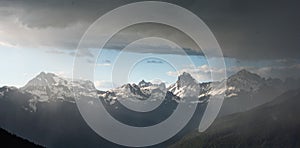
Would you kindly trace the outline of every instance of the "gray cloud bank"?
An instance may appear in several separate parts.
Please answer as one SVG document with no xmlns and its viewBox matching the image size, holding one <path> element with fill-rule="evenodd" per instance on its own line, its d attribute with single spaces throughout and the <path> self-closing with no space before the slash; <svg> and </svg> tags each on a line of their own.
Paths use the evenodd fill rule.
<svg viewBox="0 0 300 148">
<path fill-rule="evenodd" d="M 167 1 L 181 6 L 188 9 L 199 16 L 209 26 L 219 42 L 225 56 L 240 59 L 254 60 L 261 59 L 282 59 L 299 58 L 300 54 L 300 8 L 299 10 L 300 1 L 294 0 L 281 1 L 277 0 L 255 0 L 251 1 L 241 0 L 224 0 L 220 1 L 214 0 L 189 0 L 185 1 Z M 82 1 L 76 0 L 53 0 L 49 1 L 33 0 L 22 1 L 14 0 L 2 0 L 0 3 L 0 45 L 39 47 L 47 47 L 56 49 L 74 50 L 81 37 L 90 24 L 104 13 L 117 7 L 135 1 L 125 0 L 101 0 L 97 1 L 93 0 Z M 166 29 L 161 29 L 157 28 L 159 32 L 184 43 L 186 47 L 197 48 L 183 39 L 181 34 L 171 32 Z M 142 36 L 151 35 L 151 32 L 143 31 L 138 31 L 128 29 L 124 34 L 131 35 L 142 34 Z"/>
</svg>

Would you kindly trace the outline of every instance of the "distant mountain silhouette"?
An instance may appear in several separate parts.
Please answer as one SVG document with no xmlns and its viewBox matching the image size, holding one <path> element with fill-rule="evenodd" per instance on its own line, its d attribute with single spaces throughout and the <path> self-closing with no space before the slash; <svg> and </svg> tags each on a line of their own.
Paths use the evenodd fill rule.
<svg viewBox="0 0 300 148">
<path fill-rule="evenodd" d="M 13 134 L 12 134 L 5 130 L 1 128 L 0 129 L 0 136 L 1 142 L 0 142 L 2 146 L 11 147 L 19 147 L 34 148 L 38 148 L 43 147 L 38 145 L 37 145 L 29 141 L 19 137 Z"/>
<path fill-rule="evenodd" d="M 191 134 L 173 146 L 175 147 L 196 147 L 232 147 L 271 147 L 269 148 L 277 147 L 296 148 L 300 147 L 300 120 L 299 116 L 300 108 L 299 109 L 300 101 L 300 89 L 289 91 L 274 99 L 273 101 L 248 111 L 227 116 L 217 119 L 207 131 L 203 133 L 196 133 Z"/>
</svg>

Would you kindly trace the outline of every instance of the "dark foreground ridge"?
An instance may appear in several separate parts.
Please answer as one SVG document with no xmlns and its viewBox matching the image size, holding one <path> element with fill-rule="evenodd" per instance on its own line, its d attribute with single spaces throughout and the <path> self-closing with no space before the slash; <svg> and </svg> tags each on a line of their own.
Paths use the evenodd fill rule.
<svg viewBox="0 0 300 148">
<path fill-rule="evenodd" d="M 18 147 L 35 148 L 41 148 L 42 146 L 37 145 L 29 141 L 19 137 L 13 134 L 12 134 L 5 130 L 1 128 L 0 129 L 0 134 L 1 144 L 2 146 L 11 147 Z"/>
</svg>

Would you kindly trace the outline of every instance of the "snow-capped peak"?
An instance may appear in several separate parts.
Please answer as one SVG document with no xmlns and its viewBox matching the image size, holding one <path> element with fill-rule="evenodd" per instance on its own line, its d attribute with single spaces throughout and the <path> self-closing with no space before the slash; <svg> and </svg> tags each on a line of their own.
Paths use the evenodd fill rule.
<svg viewBox="0 0 300 148">
<path fill-rule="evenodd" d="M 62 78 L 59 77 L 52 73 L 48 73 L 42 72 L 41 73 L 27 83 L 23 88 L 24 89 L 25 89 L 31 86 L 46 86 L 55 84 L 60 82 L 64 83 L 68 83 L 64 81 L 63 82 Z"/>
<path fill-rule="evenodd" d="M 102 92 L 100 95 L 100 97 L 110 101 L 113 101 L 117 99 L 127 99 L 130 101 L 146 100 L 147 99 L 153 100 L 160 99 L 164 99 L 165 96 L 167 91 L 166 87 L 164 83 L 157 84 L 153 84 L 149 82 L 142 80 L 138 85 L 134 84 L 129 84 L 129 83 L 117 88 L 109 90 L 110 91 Z"/>
<path fill-rule="evenodd" d="M 236 78 L 243 79 L 258 80 L 259 80 L 263 79 L 258 75 L 254 73 L 252 73 L 244 69 L 243 69 L 239 71 L 235 74 L 228 78 L 231 79 L 238 79 Z"/>
<path fill-rule="evenodd" d="M 178 78 L 177 82 L 176 82 L 178 87 L 182 87 L 193 84 L 197 83 L 198 85 L 198 83 L 189 73 L 183 72 Z"/>
<path fill-rule="evenodd" d="M 265 81 L 265 79 L 260 77 L 259 75 L 252 73 L 244 69 L 229 77 L 227 81 L 227 85 L 229 88 L 233 88 L 237 89 L 234 91 L 238 91 L 242 90 L 248 92 L 256 91 Z"/>
<path fill-rule="evenodd" d="M 152 85 L 152 83 L 151 82 L 147 82 L 144 80 L 141 81 L 137 84 L 141 87 L 147 87 Z"/>
<path fill-rule="evenodd" d="M 199 95 L 200 87 L 199 83 L 192 77 L 189 73 L 183 72 L 178 78 L 177 82 L 175 84 L 171 85 L 170 86 L 168 90 L 174 94 L 175 95 L 181 98 L 190 97 L 195 97 Z"/>
<path fill-rule="evenodd" d="M 48 73 L 42 72 L 41 73 L 31 80 L 23 87 L 20 89 L 23 91 L 31 94 L 35 97 L 37 101 L 41 102 L 50 101 L 63 100 L 71 102 L 74 102 L 74 97 L 82 95 L 87 96 L 95 96 L 97 95 L 93 92 L 96 92 L 94 85 L 91 81 L 81 80 L 77 80 L 73 81 L 66 79 L 60 77 L 52 73 Z M 72 91 L 75 90 L 77 91 Z"/>
</svg>

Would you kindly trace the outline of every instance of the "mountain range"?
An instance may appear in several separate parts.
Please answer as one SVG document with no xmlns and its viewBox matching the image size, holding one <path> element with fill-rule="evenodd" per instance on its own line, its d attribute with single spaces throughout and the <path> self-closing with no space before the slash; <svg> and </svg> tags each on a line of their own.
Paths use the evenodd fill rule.
<svg viewBox="0 0 300 148">
<path fill-rule="evenodd" d="M 189 74 L 184 72 L 178 78 L 177 82 L 170 85 L 167 89 L 165 83 L 155 84 L 143 80 L 137 84 L 125 84 L 122 86 L 106 91 L 97 90 L 92 82 L 88 80 L 74 80 L 63 78 L 51 73 L 46 73 L 42 72 L 34 78 L 28 82 L 25 86 L 18 89 L 14 87 L 9 87 L 12 89 L 17 90 L 22 93 L 31 96 L 28 102 L 28 109 L 32 111 L 36 111 L 36 104 L 43 102 L 52 102 L 63 101 L 73 103 L 75 103 L 74 97 L 75 98 L 80 95 L 92 97 L 99 97 L 112 104 L 118 99 L 122 99 L 127 101 L 150 100 L 154 101 L 157 100 L 164 100 L 169 91 L 172 96 L 172 98 L 177 101 L 189 101 L 183 99 L 188 97 L 192 94 L 198 96 L 199 102 L 204 101 L 203 98 L 224 93 L 225 93 L 225 100 L 221 109 L 220 115 L 226 115 L 251 109 L 255 107 L 270 101 L 270 100 L 288 90 L 300 87 L 300 82 L 288 80 L 284 82 L 279 79 L 273 79 L 271 78 L 267 79 L 263 78 L 258 75 L 245 70 L 241 70 L 227 79 L 220 82 L 215 82 L 199 83 Z M 227 89 L 215 87 L 214 91 L 211 87 L 225 82 L 227 85 Z M 0 92 L 0 96 L 6 92 Z M 72 89 L 76 89 L 78 91 L 72 91 Z M 1 89 L 10 88 L 8 87 L 4 87 Z"/>
<path fill-rule="evenodd" d="M 97 90 L 92 82 L 88 80 L 72 80 L 60 77 L 51 73 L 41 73 L 27 83 L 24 87 L 18 88 L 5 86 L 0 88 L 0 126 L 16 134 L 26 138 L 38 144 L 50 147 L 76 147 L 91 146 L 114 147 L 122 147 L 111 143 L 102 138 L 89 128 L 81 116 L 75 103 L 76 97 L 80 96 L 95 97 L 100 99 L 110 114 L 119 121 L 129 125 L 142 127 L 156 124 L 169 117 L 180 102 L 197 103 L 198 105 L 195 115 L 202 114 L 206 104 L 211 96 L 225 93 L 225 98 L 219 114 L 219 118 L 227 117 L 242 112 L 249 111 L 274 100 L 274 98 L 292 89 L 300 88 L 299 80 L 290 80 L 282 81 L 278 79 L 265 79 L 256 74 L 243 70 L 231 76 L 227 79 L 219 82 L 214 82 L 198 83 L 189 73 L 182 73 L 176 82 L 168 87 L 163 83 L 159 84 L 153 84 L 144 80 L 136 84 L 128 84 L 106 91 Z M 143 113 L 141 113 L 127 109 L 120 101 L 144 101 L 142 100 L 161 101 L 161 105 L 153 110 Z M 189 123 L 186 128 L 181 131 L 178 136 L 163 144 L 157 147 L 164 147 L 173 143 L 178 140 L 181 136 L 186 134 L 195 129 L 200 121 L 197 118 L 193 123 Z M 218 87 L 211 87 L 219 85 L 226 82 L 228 88 Z M 198 102 L 190 101 L 189 97 L 194 97 L 198 97 Z M 74 88 L 81 91 L 72 91 Z"/>
</svg>

